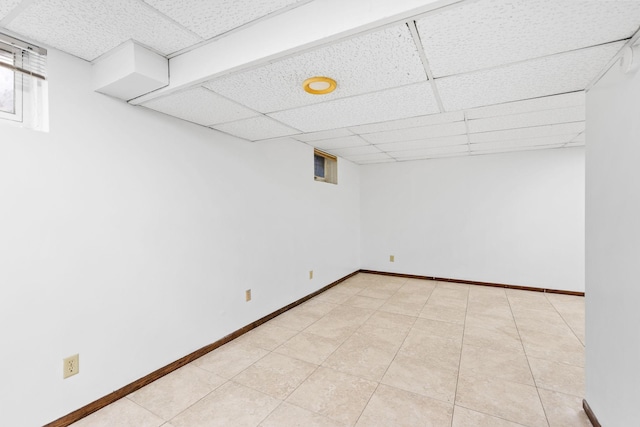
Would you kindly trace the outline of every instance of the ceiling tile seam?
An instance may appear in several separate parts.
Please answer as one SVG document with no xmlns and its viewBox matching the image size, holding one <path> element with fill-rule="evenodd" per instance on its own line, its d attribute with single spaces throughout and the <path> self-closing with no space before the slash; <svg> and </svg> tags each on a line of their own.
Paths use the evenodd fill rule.
<svg viewBox="0 0 640 427">
<path fill-rule="evenodd" d="M 222 98 L 232 103 L 240 106 L 257 114 L 254 117 L 262 116 L 274 121 L 284 126 L 295 130 L 299 133 L 304 133 L 303 131 L 292 126 L 286 124 L 276 119 L 245 105 L 238 102 L 214 91 L 204 86 L 196 86 L 204 89 L 209 91 Z M 251 119 L 253 117 L 248 117 L 240 119 L 234 120 L 226 122 L 215 123 L 207 126 L 209 127 L 218 126 L 232 123 L 237 122 L 243 120 Z"/>
<path fill-rule="evenodd" d="M 510 141 L 512 140 L 523 141 L 531 139 L 536 139 L 549 137 L 558 136 L 558 137 L 563 136 L 576 135 L 574 138 L 580 135 L 573 132 L 569 132 L 571 133 L 562 133 L 551 135 L 530 137 L 532 136 L 521 138 L 501 139 L 493 139 L 488 141 L 476 142 L 471 142 L 471 145 L 483 144 L 490 143 Z M 583 131 L 579 134 L 584 133 Z"/>
<path fill-rule="evenodd" d="M 616 54 L 590 82 L 586 85 L 585 92 L 589 91 L 604 75 L 620 58 L 622 53 L 627 47 L 631 46 L 640 39 L 640 27 L 626 42 Z"/>
<path fill-rule="evenodd" d="M 288 12 L 296 8 L 301 7 L 315 0 L 303 0 L 303 1 L 283 7 L 265 15 L 226 31 L 208 39 L 207 39 L 192 31 L 192 33 L 196 34 L 202 41 L 198 43 L 172 53 L 167 56 L 169 59 L 191 51 L 210 43 L 215 42 L 236 32 L 244 30 L 249 27 L 265 20 L 271 19 L 275 16 Z M 247 71 L 247 69 L 243 69 L 242 71 Z"/>
<path fill-rule="evenodd" d="M 4 27 L 3 30 L 21 13 L 30 6 L 38 0 L 23 0 L 15 6 L 0 22 L 0 27 Z"/>
<path fill-rule="evenodd" d="M 477 107 L 469 108 L 462 110 L 455 110 L 460 111 L 471 112 L 498 106 L 511 104 L 540 99 L 548 98 L 576 93 L 585 92 L 585 90 L 575 90 L 577 91 L 562 92 L 550 95 L 546 95 L 528 98 L 525 98 L 514 101 L 508 101 L 485 105 Z M 555 109 L 569 108 L 571 107 L 582 106 L 586 105 L 583 103 L 578 104 L 560 107 L 550 108 L 543 108 L 530 111 L 531 112 L 536 112 Z M 520 114 L 525 114 L 520 112 L 515 112 L 517 113 L 500 114 L 482 117 L 482 119 L 488 118 L 508 116 Z M 480 120 L 478 119 L 470 119 L 473 120 Z"/>
<path fill-rule="evenodd" d="M 568 145 L 575 141 L 576 139 L 585 133 L 584 131 L 574 135 L 573 137 L 569 139 L 569 141 L 564 144 L 563 147 Z"/>
<path fill-rule="evenodd" d="M 467 115 L 467 114 L 466 110 L 463 114 L 466 131 L 467 144 L 468 152 L 471 152 L 471 148 L 470 143 L 471 145 L 470 137 L 470 133 Z"/>
<path fill-rule="evenodd" d="M 426 83 L 427 80 L 423 81 L 415 82 L 392 87 L 345 96 L 315 103 L 298 106 L 296 107 L 279 110 L 270 111 L 263 113 L 267 115 L 280 113 L 304 108 L 308 107 L 317 106 L 341 100 L 349 99 L 361 96 L 370 95 L 403 88 L 414 85 L 420 85 Z M 366 123 L 359 125 L 354 125 L 344 126 L 341 128 L 332 128 L 335 129 L 339 129 L 365 125 L 372 124 L 372 123 Z M 417 117 L 424 116 L 424 113 L 419 115 L 400 119 L 391 120 L 389 121 L 402 120 Z M 319 131 L 314 131 L 309 133 L 321 132 Z M 329 130 L 330 129 L 324 130 L 323 128 L 322 132 Z M 378 123 L 380 122 L 373 122 Z"/>
<path fill-rule="evenodd" d="M 435 80 L 453 77 L 457 76 L 461 76 L 484 72 L 508 67 L 542 59 L 551 58 L 566 54 L 595 48 L 630 40 L 630 38 L 625 38 L 579 48 L 543 55 L 536 57 L 524 59 L 507 63 L 492 66 L 470 71 L 440 76 L 434 76 Z"/>
<path fill-rule="evenodd" d="M 137 0 L 139 4 L 140 4 L 148 10 L 158 15 L 185 31 L 193 35 L 202 41 L 205 39 L 199 34 L 180 23 L 170 16 L 162 12 L 149 4 L 143 0 Z M 168 58 L 168 55 L 162 55 Z"/>
<path fill-rule="evenodd" d="M 394 132 L 406 130 L 420 128 L 435 127 L 439 126 L 450 125 L 462 122 L 464 120 L 456 120 L 449 122 L 441 123 L 430 125 L 419 124 L 417 125 L 386 130 L 374 132 L 370 132 L 356 133 L 356 135 L 362 135 L 360 136 L 392 132 Z M 431 114 L 415 116 L 407 118 L 386 121 L 384 122 L 377 122 L 373 124 L 381 124 L 394 122 L 404 120 L 421 117 L 436 116 L 444 113 L 435 113 Z M 455 134 L 450 136 L 457 135 Z"/>
<path fill-rule="evenodd" d="M 383 145 L 401 144 L 410 143 L 416 143 L 423 142 L 426 144 L 446 138 L 459 137 L 466 134 L 457 134 L 459 135 L 454 135 L 442 137 L 431 138 L 425 139 L 427 138 L 394 141 L 371 144 L 376 146 Z M 467 143 L 461 143 L 451 144 L 446 142 L 441 145 L 436 145 L 433 147 L 455 146 L 460 145 L 464 145 Z M 391 150 L 394 151 L 405 151 L 403 150 Z"/>
<path fill-rule="evenodd" d="M 407 139 L 401 139 L 396 141 L 380 142 L 374 144 L 382 144 L 398 142 L 406 142 L 419 141 L 423 140 L 427 141 L 458 136 L 465 135 L 467 131 L 459 131 L 454 133 L 450 133 L 445 135 L 430 137 L 426 137 Z M 407 128 L 405 129 L 401 129 L 389 131 L 385 131 L 376 133 L 371 133 L 359 135 L 358 136 L 374 135 L 379 134 L 383 134 L 389 132 L 396 132 L 411 129 L 416 129 L 414 128 Z M 426 128 L 431 126 L 422 126 Z M 463 121 L 458 122 L 453 123 L 459 123 Z"/>
<path fill-rule="evenodd" d="M 512 112 L 504 114 L 499 114 L 475 118 L 470 118 L 469 121 L 472 122 L 487 120 L 490 120 L 498 118 L 509 118 L 515 116 L 522 116 L 554 111 L 561 110 L 567 110 L 576 108 L 580 107 L 584 108 L 586 107 L 584 103 L 579 103 L 581 104 L 563 106 L 559 107 L 558 106 L 547 108 L 541 108 L 529 111 L 517 112 L 514 113 Z M 472 112 L 473 109 L 469 109 L 465 110 L 465 114 L 466 113 Z M 518 103 L 523 101 L 512 101 L 508 103 Z M 557 95 L 551 95 L 547 97 L 559 96 Z M 482 109 L 486 107 L 478 107 L 478 109 Z M 493 105 L 499 105 L 498 103 Z"/>
<path fill-rule="evenodd" d="M 434 77 L 430 67 L 428 59 L 426 55 L 426 51 L 423 45 L 418 32 L 416 21 L 412 19 L 412 20 L 405 22 L 409 30 L 421 61 L 428 80 L 431 86 L 434 97 L 436 100 L 440 113 L 444 113 L 445 109 L 437 87 L 435 83 Z"/>
<path fill-rule="evenodd" d="M 548 145 L 542 145 L 534 147 L 524 147 L 520 149 L 514 150 L 513 149 L 509 150 L 497 150 L 493 151 L 491 150 L 481 151 L 477 151 L 469 153 L 470 156 L 488 155 L 497 154 L 506 154 L 527 151 L 531 151 L 547 149 L 553 149 L 572 148 L 570 147 L 565 147 L 561 144 L 552 144 Z"/>
<path fill-rule="evenodd" d="M 522 129 L 529 129 L 545 127 L 556 126 L 575 123 L 585 123 L 586 120 L 578 120 L 576 121 L 571 121 L 549 124 L 538 125 L 530 126 L 525 126 L 503 129 L 499 129 L 486 131 L 476 132 L 469 132 L 469 135 L 478 135 L 490 133 L 509 131 L 517 130 Z"/>
<path fill-rule="evenodd" d="M 403 153 L 413 151 L 418 151 L 422 150 L 426 151 L 439 149 L 466 146 L 468 147 L 468 144 L 464 143 L 464 144 L 442 145 L 427 147 L 417 147 L 406 149 L 391 150 L 383 151 L 385 153 L 390 155 L 394 153 Z"/>
<path fill-rule="evenodd" d="M 330 141 L 335 139 L 339 139 L 348 138 L 354 136 L 358 136 L 360 135 L 354 133 L 349 129 L 347 127 L 344 127 L 340 128 L 335 128 L 324 131 L 305 132 L 301 132 L 301 136 L 302 135 L 308 135 L 320 132 L 327 132 L 337 130 L 344 130 L 350 133 L 352 135 L 325 138 L 309 141 L 299 141 L 302 142 L 308 142 L 313 143 L 311 142 L 326 141 Z M 292 137 L 294 137 L 300 135 L 300 134 L 297 134 Z"/>
</svg>

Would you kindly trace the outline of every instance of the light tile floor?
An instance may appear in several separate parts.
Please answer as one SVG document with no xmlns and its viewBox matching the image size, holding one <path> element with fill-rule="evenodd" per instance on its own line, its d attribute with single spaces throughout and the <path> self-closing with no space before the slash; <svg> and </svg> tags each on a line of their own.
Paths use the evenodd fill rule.
<svg viewBox="0 0 640 427">
<path fill-rule="evenodd" d="M 580 297 L 383 276 L 361 273 L 197 360 L 74 424 L 78 427 L 93 426 L 177 427 L 226 426 L 445 426 L 449 427 L 484 426 L 591 426 L 580 406 L 584 390 L 584 299 Z"/>
</svg>

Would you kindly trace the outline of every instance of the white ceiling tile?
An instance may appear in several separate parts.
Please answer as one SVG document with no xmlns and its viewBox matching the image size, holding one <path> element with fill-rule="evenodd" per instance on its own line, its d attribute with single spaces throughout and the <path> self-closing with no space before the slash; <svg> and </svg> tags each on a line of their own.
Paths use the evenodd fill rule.
<svg viewBox="0 0 640 427">
<path fill-rule="evenodd" d="M 0 4 L 0 21 L 12 11 L 21 1 L 22 0 L 3 0 Z"/>
<path fill-rule="evenodd" d="M 181 27 L 141 2 L 128 0 L 91 1 L 81 0 L 48 0 L 33 2 L 6 26 L 10 30 L 87 60 L 92 60 L 128 40 L 133 39 L 166 55 L 200 42 L 201 38 Z"/>
<path fill-rule="evenodd" d="M 346 40 L 264 66 L 258 68 L 207 82 L 206 86 L 215 91 L 259 111 L 266 113 L 298 107 L 395 87 L 426 80 L 426 75 L 413 41 L 406 25 L 400 25 Z M 326 95 L 313 95 L 305 92 L 301 85 L 308 77 L 325 76 L 333 78 L 338 83 L 335 91 Z"/>
<path fill-rule="evenodd" d="M 512 140 L 560 135 L 576 135 L 584 131 L 585 127 L 584 122 L 576 122 L 574 123 L 569 123 L 543 126 L 505 130 L 499 131 L 470 134 L 469 139 L 472 144 L 496 141 Z"/>
<path fill-rule="evenodd" d="M 257 113 L 222 97 L 204 88 L 198 87 L 159 98 L 153 100 L 143 104 L 143 106 L 163 113 L 196 123 L 207 126 L 259 115 Z"/>
<path fill-rule="evenodd" d="M 222 0 L 192 1 L 188 2 L 171 0 L 143 0 L 148 4 L 205 39 L 209 39 L 289 6 L 299 3 L 303 3 L 306 1 L 294 0 L 272 0 L 266 1 L 244 0 Z"/>
<path fill-rule="evenodd" d="M 297 134 L 299 131 L 284 125 L 268 117 L 262 116 L 258 116 L 250 118 L 212 126 L 213 128 L 248 140 L 255 141 L 272 138 Z"/>
<path fill-rule="evenodd" d="M 459 146 L 438 147 L 422 149 L 401 151 L 392 153 L 391 156 L 399 160 L 413 159 L 418 158 L 425 158 L 444 155 L 464 154 L 468 153 L 468 145 L 457 145 Z"/>
<path fill-rule="evenodd" d="M 584 108 L 586 101 L 586 93 L 583 91 L 574 92 L 524 100 L 493 105 L 466 110 L 465 112 L 467 119 L 476 119 L 539 111 L 580 106 Z"/>
<path fill-rule="evenodd" d="M 394 159 L 389 157 L 387 158 L 376 159 L 366 160 L 354 160 L 348 159 L 350 160 L 357 164 L 362 165 L 367 165 L 385 163 L 389 163 L 396 162 L 396 159 Z"/>
<path fill-rule="evenodd" d="M 535 138 L 515 139 L 482 143 L 478 143 L 470 144 L 470 148 L 472 152 L 476 151 L 499 150 L 522 147 L 532 147 L 540 145 L 555 145 L 568 143 L 573 137 L 573 135 L 555 135 L 545 137 Z"/>
<path fill-rule="evenodd" d="M 329 150 L 330 153 L 341 157 L 346 157 L 363 155 L 372 154 L 378 154 L 382 152 L 374 146 L 370 145 L 365 145 L 363 146 L 359 146 L 336 149 Z"/>
<path fill-rule="evenodd" d="M 562 93 L 584 90 L 587 85 L 620 49 L 625 42 L 617 42 L 515 64 L 493 69 L 455 76 L 436 79 L 437 86 L 446 110 L 451 111 L 557 94 Z"/>
<path fill-rule="evenodd" d="M 361 138 L 357 136 L 351 136 L 314 141 L 308 143 L 317 148 L 324 150 L 329 150 L 367 145 L 370 145 Z"/>
<path fill-rule="evenodd" d="M 310 142 L 320 140 L 336 138 L 343 137 L 353 136 L 353 133 L 346 129 L 342 128 L 343 129 L 336 129 L 325 131 L 318 132 L 306 133 L 296 136 L 296 139 L 303 142 Z"/>
<path fill-rule="evenodd" d="M 425 82 L 352 97 L 351 97 L 269 114 L 274 118 L 305 132 L 311 132 L 345 127 L 411 117 L 435 113 L 438 109 L 430 85 Z"/>
<path fill-rule="evenodd" d="M 640 27 L 640 1 L 606 1 L 596 0 L 568 1 L 546 0 L 482 0 L 474 2 L 464 2 L 418 20 L 418 30 L 433 72 L 436 77 L 462 73 L 605 43 L 630 37 Z"/>
<path fill-rule="evenodd" d="M 390 152 L 419 149 L 424 148 L 439 147 L 446 146 L 467 144 L 468 140 L 466 135 L 459 135 L 457 136 L 416 140 L 380 144 L 374 145 L 384 152 Z"/>
<path fill-rule="evenodd" d="M 586 141 L 585 138 L 585 133 L 583 132 L 573 138 L 571 141 L 572 143 L 575 142 L 580 142 L 584 143 Z"/>
<path fill-rule="evenodd" d="M 430 139 L 448 136 L 461 135 L 466 133 L 466 126 L 464 122 L 456 122 L 439 125 L 416 127 L 362 135 L 364 139 L 371 143 L 376 144 L 414 140 L 421 139 Z"/>
<path fill-rule="evenodd" d="M 548 145 L 542 145 L 523 147 L 500 148 L 498 149 L 488 150 L 471 152 L 470 155 L 478 155 L 495 154 L 515 152 L 524 151 L 541 150 L 548 149 L 556 149 L 561 148 L 565 146 L 565 144 L 552 144 Z"/>
<path fill-rule="evenodd" d="M 567 108 L 508 115 L 500 117 L 494 117 L 471 120 L 468 121 L 469 132 L 474 133 L 537 126 L 562 123 L 585 121 L 585 106 Z"/>
<path fill-rule="evenodd" d="M 378 152 L 379 153 L 363 154 L 358 155 L 342 156 L 346 159 L 359 164 L 377 163 L 384 162 L 391 162 L 396 161 L 386 153 Z"/>
<path fill-rule="evenodd" d="M 414 127 L 435 125 L 439 124 L 456 122 L 464 120 L 464 114 L 461 110 L 456 112 L 443 113 L 409 118 L 365 125 L 350 127 L 349 130 L 357 134 L 362 134 L 401 129 Z"/>
</svg>

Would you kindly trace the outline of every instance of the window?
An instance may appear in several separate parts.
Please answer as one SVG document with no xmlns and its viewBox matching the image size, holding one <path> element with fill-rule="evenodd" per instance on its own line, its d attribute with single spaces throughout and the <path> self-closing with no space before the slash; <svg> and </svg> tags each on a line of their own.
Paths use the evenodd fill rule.
<svg viewBox="0 0 640 427">
<path fill-rule="evenodd" d="M 37 47 L 0 33 L 0 121 L 9 121 L 21 126 L 41 130 L 48 130 L 47 90 L 45 73 L 46 59 L 46 50 Z"/>
<path fill-rule="evenodd" d="M 316 149 L 314 152 L 314 177 L 316 181 L 319 181 L 337 184 L 337 157 L 323 152 Z"/>
</svg>

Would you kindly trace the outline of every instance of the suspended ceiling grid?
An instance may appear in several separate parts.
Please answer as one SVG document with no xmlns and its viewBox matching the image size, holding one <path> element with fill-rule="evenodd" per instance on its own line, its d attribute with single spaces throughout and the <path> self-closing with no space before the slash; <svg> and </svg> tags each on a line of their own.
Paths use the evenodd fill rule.
<svg viewBox="0 0 640 427">
<path fill-rule="evenodd" d="M 584 145 L 584 91 L 640 27 L 640 1 L 477 0 L 464 1 L 312 49 L 226 75 L 144 102 L 143 106 L 245 139 L 260 142 L 282 137 L 292 138 L 360 164 Z M 168 0 L 112 0 L 108 2 L 79 0 L 27 0 L 4 2 L 0 10 L 0 26 L 91 61 L 130 38 L 170 57 L 255 22 L 306 5 L 309 1 L 275 0 L 258 2 L 247 0 L 222 0 L 203 2 Z M 309 95 L 301 89 L 301 82 L 314 75 L 326 75 L 338 81 L 337 91 L 325 96 Z"/>
</svg>

